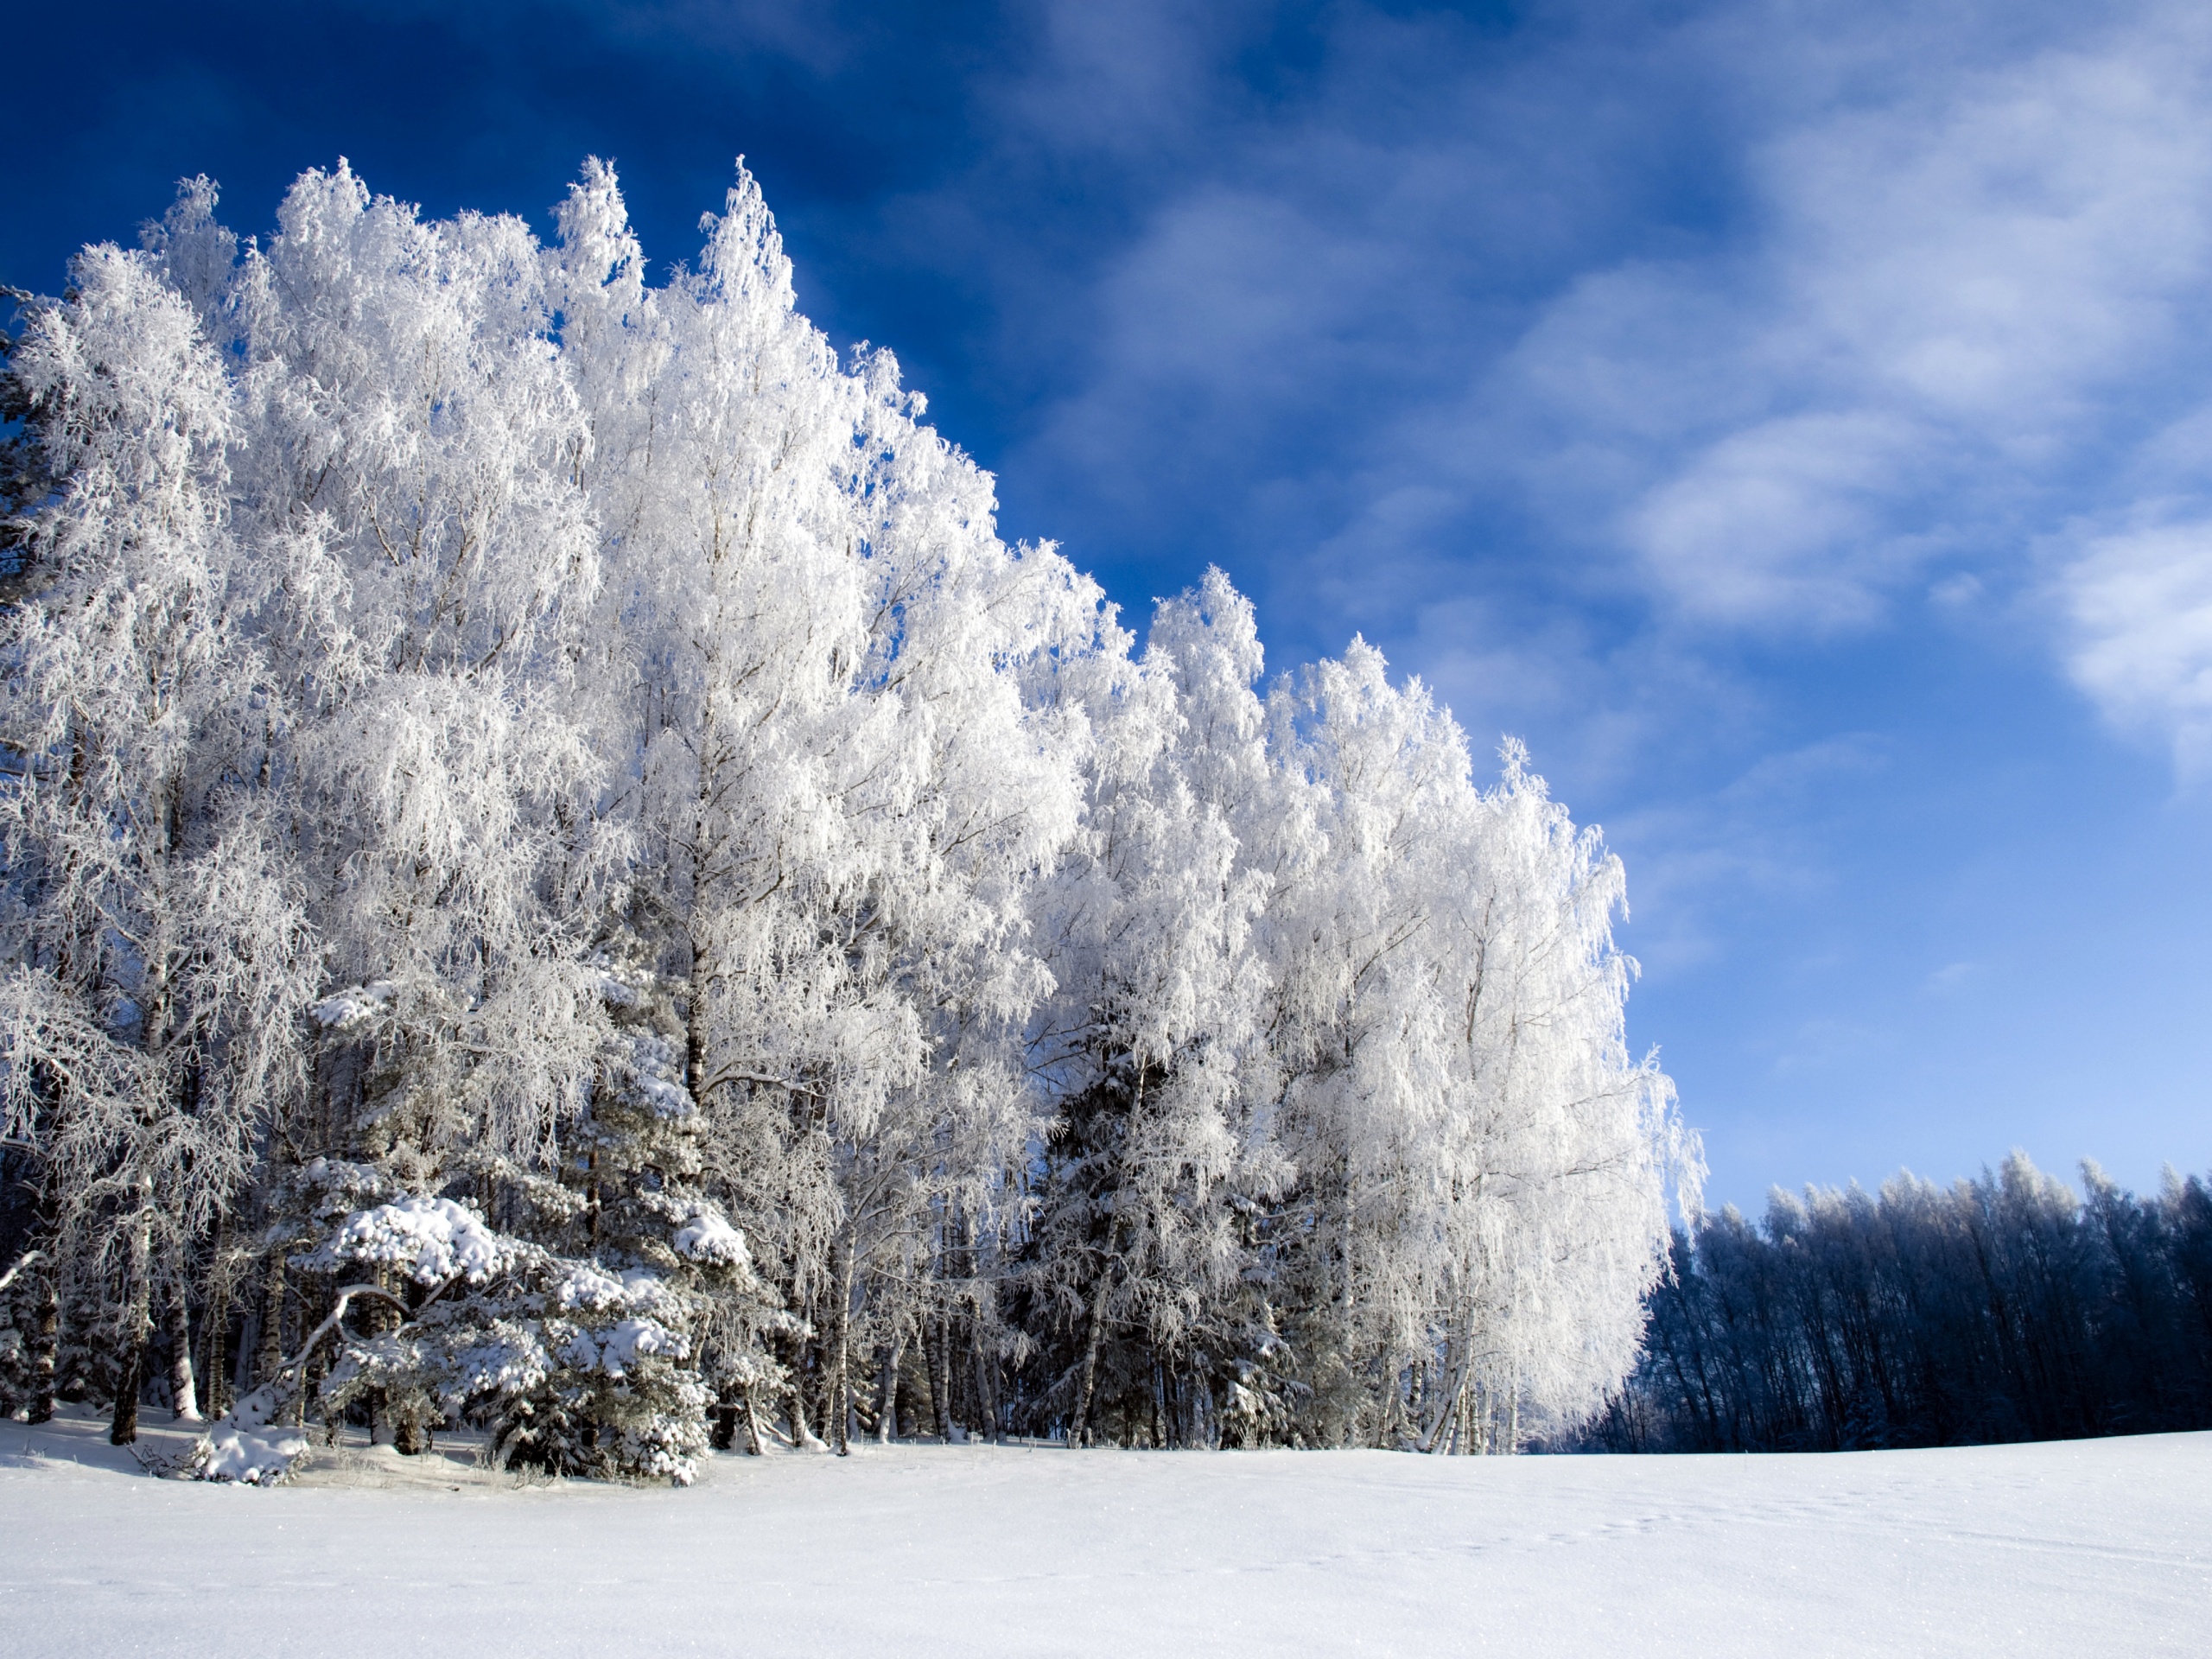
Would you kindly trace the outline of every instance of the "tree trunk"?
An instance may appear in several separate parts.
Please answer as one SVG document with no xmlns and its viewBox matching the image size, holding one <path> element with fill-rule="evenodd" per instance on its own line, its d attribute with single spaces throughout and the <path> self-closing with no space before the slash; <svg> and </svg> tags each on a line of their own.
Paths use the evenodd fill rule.
<svg viewBox="0 0 2212 1659">
<path fill-rule="evenodd" d="M 124 1346 L 117 1375 L 115 1400 L 112 1410 L 110 1437 L 111 1445 L 121 1446 L 134 1444 L 138 1436 L 138 1408 L 144 1344 L 143 1341 Z"/>
<path fill-rule="evenodd" d="M 708 1000 L 710 959 L 703 942 L 695 937 L 690 942 L 691 962 L 688 982 L 685 1020 L 685 1084 L 696 1101 L 703 1110 L 708 1041 Z"/>
<path fill-rule="evenodd" d="M 1446 1363 L 1435 1384 L 1415 1406 L 1414 1421 L 1425 1418 L 1415 1447 L 1424 1452 L 1449 1451 L 1467 1387 L 1472 1363 L 1475 1317 L 1471 1305 L 1461 1321 L 1462 1328 L 1446 1344 Z"/>
<path fill-rule="evenodd" d="M 142 1178 L 136 1191 L 141 1207 L 127 1224 L 130 1228 L 124 1303 L 118 1330 L 121 1350 L 111 1429 L 111 1443 L 118 1446 L 133 1444 L 138 1436 L 138 1408 L 145 1350 L 151 1327 L 150 1299 L 151 1218 L 143 1207 L 151 1198 Z"/>
<path fill-rule="evenodd" d="M 391 1406 L 387 1391 L 381 1387 L 369 1389 L 366 1396 L 370 1423 L 370 1446 L 398 1446 L 397 1427 Z M 401 1318 L 380 1300 L 372 1304 L 364 1321 L 367 1328 L 365 1334 L 372 1339 L 397 1326 Z M 390 1293 L 391 1276 L 389 1269 L 378 1268 L 374 1280 L 379 1291 Z"/>
<path fill-rule="evenodd" d="M 742 1384 L 742 1402 L 747 1433 L 747 1451 L 749 1455 L 761 1456 L 764 1450 L 755 1391 L 752 1382 Z"/>
<path fill-rule="evenodd" d="M 1090 1309 L 1076 1411 L 1071 1424 L 1069 1437 L 1071 1446 L 1089 1446 L 1091 1442 L 1091 1420 L 1097 1364 L 1103 1343 L 1107 1306 L 1112 1283 L 1112 1262 L 1110 1255 L 1102 1262 L 1100 1275 Z"/>
<path fill-rule="evenodd" d="M 257 1304 L 249 1301 L 240 1319 L 237 1343 L 228 1381 L 228 1391 L 232 1400 L 241 1398 L 255 1387 L 255 1363 L 259 1350 L 263 1321 L 261 1311 Z"/>
<path fill-rule="evenodd" d="M 1071 1446 L 1089 1446 L 1094 1438 L 1092 1420 L 1097 1363 L 1103 1343 L 1108 1301 L 1111 1292 L 1115 1262 L 1121 1239 L 1123 1191 L 1129 1171 L 1130 1147 L 1143 1106 L 1147 1081 L 1147 1064 L 1139 1057 L 1133 1099 L 1117 1158 L 1115 1181 L 1111 1191 L 1115 1200 L 1100 1265 L 1099 1278 L 1090 1313 L 1077 1408 L 1068 1436 Z"/>
<path fill-rule="evenodd" d="M 978 1408 L 984 1432 L 993 1443 L 998 1443 L 1001 1439 L 995 1381 L 996 1358 L 989 1352 L 985 1337 L 985 1326 L 980 1311 L 973 1324 L 973 1357 Z"/>
<path fill-rule="evenodd" d="M 173 1416 L 177 1421 L 196 1422 L 201 1421 L 196 1391 L 190 1328 L 187 1274 L 181 1259 L 170 1276 L 170 1292 L 167 1310 L 167 1333 L 169 1348 L 170 1379 Z"/>
<path fill-rule="evenodd" d="M 838 1456 L 849 1456 L 851 1404 L 850 1370 L 851 1306 L 854 1273 L 854 1251 L 849 1230 L 841 1230 L 834 1245 L 831 1268 L 831 1294 L 837 1299 L 833 1311 L 827 1406 L 833 1446 Z"/>
<path fill-rule="evenodd" d="M 983 1283 L 974 1217 L 963 1210 L 960 1221 L 961 1268 L 973 1291 L 973 1311 L 969 1330 L 972 1384 L 975 1395 L 976 1428 L 995 1444 L 1000 1440 L 1000 1431 L 995 1357 L 988 1351 L 987 1338 L 988 1318 L 983 1299 L 989 1294 Z"/>
<path fill-rule="evenodd" d="M 318 1340 L 307 1345 L 301 1366 L 301 1385 L 293 1404 L 292 1424 L 304 1430 L 310 1403 L 319 1404 L 320 1384 L 330 1371 L 326 1344 Z M 303 1310 L 303 1323 L 309 1314 Z"/>
<path fill-rule="evenodd" d="M 792 1442 L 796 1449 L 809 1450 L 827 1449 L 809 1425 L 807 1402 L 808 1388 L 805 1340 L 798 1339 L 793 1343 L 792 1378 L 788 1403 Z"/>
<path fill-rule="evenodd" d="M 286 1291 L 284 1252 L 280 1245 L 270 1255 L 265 1276 L 258 1346 L 252 1380 L 257 1385 L 268 1383 L 274 1378 L 282 1363 L 283 1312 Z"/>
<path fill-rule="evenodd" d="M 936 1428 L 942 1441 L 951 1443 L 953 1427 L 950 1406 L 950 1377 L 948 1350 L 949 1332 L 947 1318 L 941 1311 L 931 1323 L 925 1341 Z"/>
<path fill-rule="evenodd" d="M 54 1414 L 56 1364 L 60 1330 L 59 1263 L 49 1259 L 41 1280 L 43 1287 L 33 1317 L 30 1364 L 30 1397 L 27 1420 L 32 1426 L 50 1421 Z"/>
<path fill-rule="evenodd" d="M 886 1351 L 886 1359 L 880 1380 L 877 1437 L 880 1443 L 889 1444 L 898 1438 L 897 1397 L 906 1342 L 906 1327 L 903 1321 L 895 1326 L 893 1339 Z"/>
<path fill-rule="evenodd" d="M 204 1319 L 205 1357 L 203 1372 L 207 1396 L 202 1408 L 210 1418 L 219 1417 L 227 1408 L 230 1286 L 228 1262 L 232 1236 L 227 1213 L 219 1226 L 207 1285 L 207 1310 Z"/>
</svg>

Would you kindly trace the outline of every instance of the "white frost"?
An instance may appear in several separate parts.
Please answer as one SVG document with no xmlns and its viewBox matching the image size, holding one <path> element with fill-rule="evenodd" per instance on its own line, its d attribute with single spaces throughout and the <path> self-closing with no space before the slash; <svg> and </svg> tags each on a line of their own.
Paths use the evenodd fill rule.
<svg viewBox="0 0 2212 1659">
<path fill-rule="evenodd" d="M 716 1212 L 702 1208 L 695 1210 L 691 1218 L 675 1235 L 672 1246 L 682 1256 L 732 1268 L 749 1267 L 750 1255 L 743 1234 Z"/>
<path fill-rule="evenodd" d="M 652 1319 L 626 1319 L 607 1330 L 578 1332 L 562 1349 L 562 1358 L 579 1370 L 601 1372 L 619 1379 L 633 1370 L 641 1356 L 655 1355 L 681 1359 L 689 1354 L 689 1343 Z"/>
<path fill-rule="evenodd" d="M 398 1268 L 419 1285 L 435 1285 L 458 1275 L 473 1284 L 481 1283 L 508 1265 L 514 1247 L 487 1226 L 472 1210 L 451 1200 L 416 1197 L 356 1212 L 346 1218 L 312 1260 L 328 1268 L 346 1262 Z"/>
<path fill-rule="evenodd" d="M 379 980 L 346 988 L 315 1004 L 310 1010 L 311 1017 L 326 1030 L 340 1033 L 353 1028 L 388 1007 L 396 992 L 396 986 L 390 980 Z"/>
</svg>

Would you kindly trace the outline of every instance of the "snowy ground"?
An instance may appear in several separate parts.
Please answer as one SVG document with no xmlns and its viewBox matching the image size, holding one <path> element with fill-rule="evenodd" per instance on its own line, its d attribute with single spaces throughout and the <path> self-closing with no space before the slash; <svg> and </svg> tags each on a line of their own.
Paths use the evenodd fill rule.
<svg viewBox="0 0 2212 1659">
<path fill-rule="evenodd" d="M 35 1430 L 0 1422 L 0 1654 L 277 1654 L 339 1652 L 514 1654 L 1324 1654 L 1346 1651 L 1605 1655 L 2106 1655 L 2207 1651 L 2212 1603 L 2212 1433 L 1947 1451 L 1764 1458 L 1435 1459 L 1380 1452 L 1215 1454 L 914 1446 L 828 1456 L 721 1457 L 690 1491 L 512 1484 L 455 1459 L 330 1452 L 301 1485 L 265 1491 L 150 1480 L 82 1419 Z"/>
</svg>

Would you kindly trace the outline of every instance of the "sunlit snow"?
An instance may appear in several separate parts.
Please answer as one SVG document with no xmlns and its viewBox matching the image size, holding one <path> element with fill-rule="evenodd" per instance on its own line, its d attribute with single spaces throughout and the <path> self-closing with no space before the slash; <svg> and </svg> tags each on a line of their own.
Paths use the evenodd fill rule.
<svg viewBox="0 0 2212 1659">
<path fill-rule="evenodd" d="M 1758 1457 L 1440 1459 L 1381 1452 L 1072 1452 L 1054 1446 L 862 1446 L 852 1457 L 716 1455 L 691 1491 L 578 1483 L 519 1486 L 450 1453 L 404 1459 L 386 1448 L 321 1452 L 298 1484 L 267 1491 L 154 1480 L 82 1419 L 35 1430 L 0 1424 L 0 1511 L 12 1543 L 0 1568 L 0 1653 L 270 1655 L 377 1649 L 479 1656 L 626 1653 L 1164 1654 L 1864 1655 L 2200 1653 L 2212 1592 L 2212 1433 L 1928 1451 Z"/>
</svg>

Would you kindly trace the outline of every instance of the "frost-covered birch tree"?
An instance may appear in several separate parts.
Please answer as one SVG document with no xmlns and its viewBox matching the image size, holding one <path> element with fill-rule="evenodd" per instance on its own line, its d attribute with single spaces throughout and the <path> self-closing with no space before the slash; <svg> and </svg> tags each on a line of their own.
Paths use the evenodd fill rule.
<svg viewBox="0 0 2212 1659">
<path fill-rule="evenodd" d="M 44 1161 L 54 1233 L 48 1271 L 81 1275 L 109 1306 L 116 1438 L 131 1439 L 157 1296 L 183 1305 L 193 1245 L 248 1177 L 267 1106 L 296 1084 L 298 1021 L 307 989 L 302 915 L 266 788 L 267 731 L 276 695 L 247 624 L 250 592 L 228 499 L 227 461 L 237 430 L 236 394 L 186 306 L 148 257 L 100 246 L 76 262 L 73 297 L 35 313 L 12 363 L 55 487 L 30 532 L 30 591 L 5 618 L 7 789 L 0 802 L 9 880 L 0 1080 L 5 1135 Z M 189 1345 L 177 1346 L 169 1385 L 178 1415 L 197 1416 Z"/>
<path fill-rule="evenodd" d="M 1065 1396 L 1071 1436 L 1093 1436 L 1103 1357 L 1125 1389 L 1130 1378 L 1189 1362 L 1192 1341 L 1220 1307 L 1239 1266 L 1228 1183 L 1247 1161 L 1239 1103 L 1264 983 L 1252 928 L 1266 886 L 1240 859 L 1237 787 L 1262 772 L 1256 703 L 1244 710 L 1259 664 L 1249 610 L 1217 575 L 1205 594 L 1161 607 L 1144 658 L 1097 683 L 1092 723 L 1096 741 L 1083 835 L 1039 894 L 1056 987 L 1031 1041 L 1035 1064 L 1055 1093 L 1057 1119 L 1046 1139 L 1027 1288 L 1069 1363 L 1050 1397 Z"/>
</svg>

